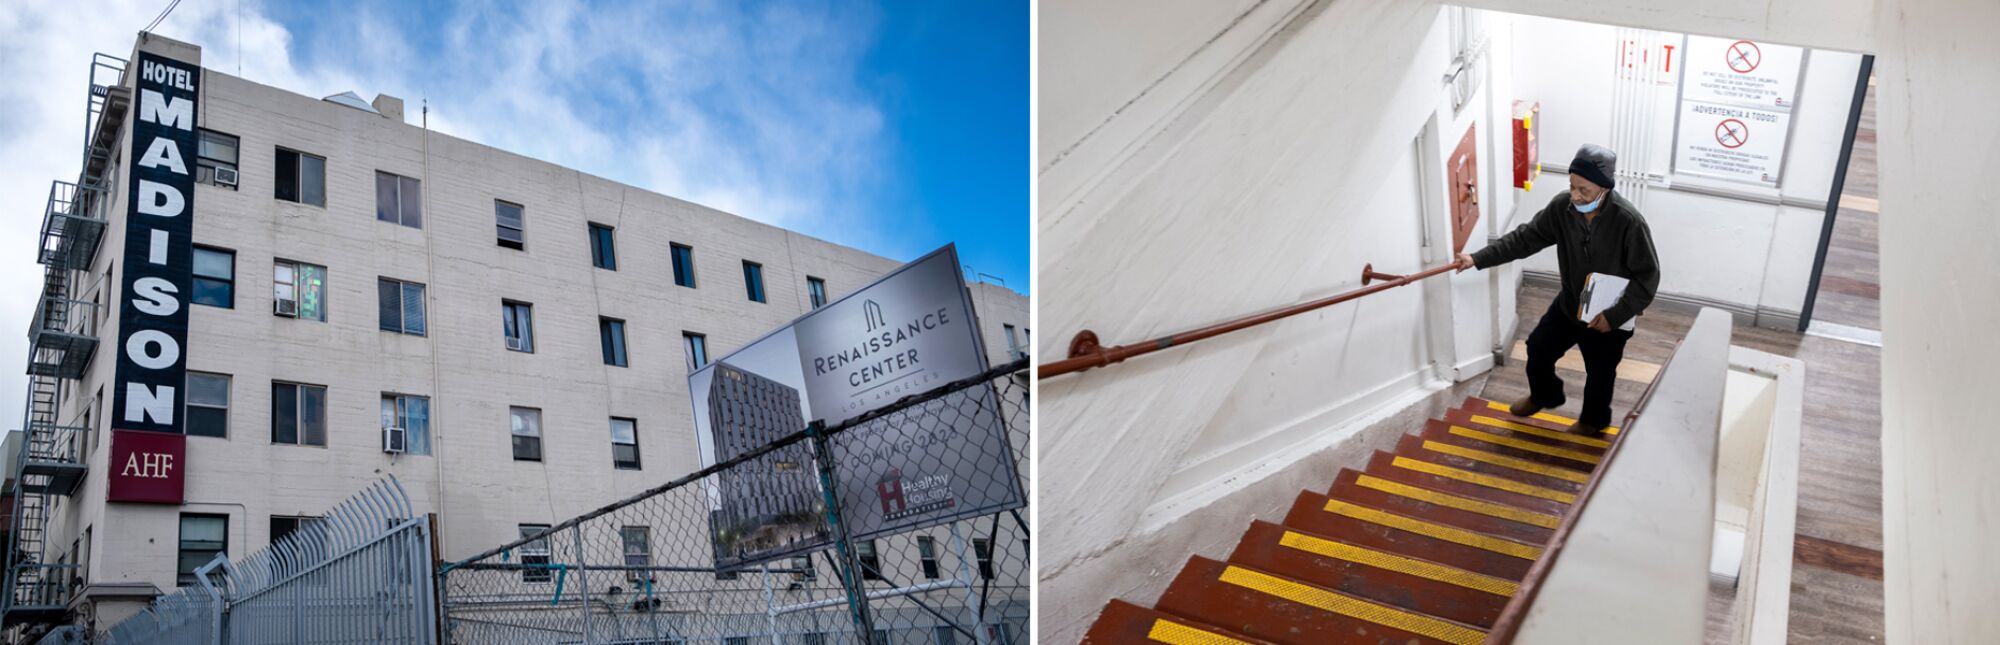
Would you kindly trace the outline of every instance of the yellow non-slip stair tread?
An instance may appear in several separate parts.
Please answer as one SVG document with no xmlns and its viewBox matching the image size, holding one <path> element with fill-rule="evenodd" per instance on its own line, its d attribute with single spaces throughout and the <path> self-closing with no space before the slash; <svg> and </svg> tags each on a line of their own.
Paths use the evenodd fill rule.
<svg viewBox="0 0 2000 645">
<path fill-rule="evenodd" d="M 1447 443 L 1429 440 L 1424 440 L 1422 446 L 1426 450 L 1459 457 L 1475 461 L 1554 478 L 1580 484 L 1589 482 L 1589 473 Z"/>
<path fill-rule="evenodd" d="M 1459 645 L 1476 645 L 1485 641 L 1485 632 L 1466 625 L 1363 600 L 1335 592 L 1231 565 L 1225 568 L 1218 581 L 1333 613 Z"/>
<path fill-rule="evenodd" d="M 1532 561 L 1540 557 L 1543 550 L 1539 547 L 1494 536 L 1391 513 L 1337 499 L 1330 499 L 1322 510 L 1342 516 L 1436 539 Z"/>
<path fill-rule="evenodd" d="M 1362 473 L 1356 480 L 1356 485 L 1363 487 L 1435 505 L 1549 529 L 1553 529 L 1560 525 L 1560 517 L 1496 503 L 1459 496 L 1383 479 Z"/>
<path fill-rule="evenodd" d="M 1156 618 L 1148 634 L 1148 640 L 1173 645 L 1252 645 L 1249 642 L 1166 620 Z"/>
<path fill-rule="evenodd" d="M 1572 493 L 1515 481 L 1501 477 L 1459 469 L 1444 465 L 1402 456 L 1394 456 L 1391 462 L 1392 466 L 1494 489 L 1572 505 L 1577 497 Z"/>
<path fill-rule="evenodd" d="M 1600 439 L 1527 425 L 1483 415 L 1471 415 L 1470 420 L 1475 423 L 1564 442 L 1601 449 L 1608 448 L 1610 442 Z"/>
<path fill-rule="evenodd" d="M 1576 419 L 1545 412 L 1537 412 L 1532 418 L 1568 425 L 1577 423 Z M 1486 400 L 1486 406 L 1490 409 L 1511 413 L 1511 406 L 1496 401 Z M 1609 427 L 1604 430 L 1606 435 L 1617 435 L 1620 431 L 1619 427 Z"/>
<path fill-rule="evenodd" d="M 1450 434 L 1487 443 L 1550 456 L 1558 457 L 1595 465 L 1600 462 L 1600 456 L 1525 440 L 1497 435 L 1452 424 L 1449 428 Z"/>
<path fill-rule="evenodd" d="M 1510 598 L 1518 589 L 1518 584 L 1505 579 L 1418 559 L 1287 530 L 1279 539 L 1279 545 L 1314 554 L 1494 594 Z"/>
</svg>

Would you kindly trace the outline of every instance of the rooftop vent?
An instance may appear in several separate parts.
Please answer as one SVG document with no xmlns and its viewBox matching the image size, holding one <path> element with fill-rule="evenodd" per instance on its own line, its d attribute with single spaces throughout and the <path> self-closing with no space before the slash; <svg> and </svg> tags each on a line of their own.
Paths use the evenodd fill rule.
<svg viewBox="0 0 2000 645">
<path fill-rule="evenodd" d="M 351 90 L 323 98 L 323 100 L 374 114 L 380 114 L 380 112 L 368 102 L 362 99 Z"/>
</svg>

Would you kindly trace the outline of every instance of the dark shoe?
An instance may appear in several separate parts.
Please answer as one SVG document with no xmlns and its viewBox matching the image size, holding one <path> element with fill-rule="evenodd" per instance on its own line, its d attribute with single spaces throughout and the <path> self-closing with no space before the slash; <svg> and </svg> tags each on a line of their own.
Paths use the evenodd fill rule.
<svg viewBox="0 0 2000 645">
<path fill-rule="evenodd" d="M 1543 407 L 1534 403 L 1531 397 L 1525 397 L 1515 402 L 1508 408 L 1511 415 L 1524 418 L 1529 417 L 1542 411 Z"/>
<path fill-rule="evenodd" d="M 1577 422 L 1569 426 L 1566 430 L 1568 433 L 1591 437 L 1601 437 L 1606 429 L 1606 425 L 1592 425 L 1581 422 Z"/>
</svg>

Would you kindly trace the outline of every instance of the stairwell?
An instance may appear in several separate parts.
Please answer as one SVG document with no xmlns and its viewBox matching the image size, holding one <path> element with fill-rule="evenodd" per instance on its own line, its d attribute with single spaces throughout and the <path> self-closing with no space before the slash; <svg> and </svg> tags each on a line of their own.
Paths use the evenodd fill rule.
<svg viewBox="0 0 2000 645">
<path fill-rule="evenodd" d="M 1212 645 L 1234 643 L 1482 643 L 1594 475 L 1619 431 L 1612 427 L 1602 439 L 1562 432 L 1574 420 L 1546 413 L 1527 418 L 1510 415 L 1503 404 L 1470 396 L 1458 407 L 1400 439 L 1393 452 L 1376 451 L 1361 469 L 1341 468 L 1323 490 L 1301 490 L 1281 523 L 1254 521 L 1225 561 L 1192 556 L 1152 608 L 1111 600 L 1082 639 L 1086 645 L 1157 642 Z"/>
</svg>

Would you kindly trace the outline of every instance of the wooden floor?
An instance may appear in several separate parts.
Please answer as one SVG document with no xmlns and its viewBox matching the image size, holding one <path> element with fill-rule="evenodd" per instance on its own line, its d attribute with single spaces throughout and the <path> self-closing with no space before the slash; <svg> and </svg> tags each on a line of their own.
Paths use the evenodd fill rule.
<svg viewBox="0 0 2000 645">
<path fill-rule="evenodd" d="M 1877 137 L 1875 126 L 1875 92 L 1872 86 L 1864 102 L 1839 209 L 1830 241 L 1813 314 L 1814 320 L 1879 331 L 1880 289 L 1878 244 Z"/>
<path fill-rule="evenodd" d="M 1834 339 L 1738 325 L 1733 333 L 1733 344 L 1802 360 L 1807 364 L 1799 481 L 1798 540 L 1793 577 L 1790 634 L 1794 643 L 1880 643 L 1884 633 L 1880 551 L 1883 544 L 1881 510 L 1879 348 Z M 1693 321 L 1691 313 L 1656 309 L 1640 318 L 1635 337 L 1627 344 L 1626 361 L 1662 365 Z M 1521 361 L 1514 360 L 1494 370 L 1481 396 L 1508 402 L 1526 395 L 1527 387 Z M 1525 286 L 1519 300 L 1520 331 L 1517 340 L 1524 341 L 1555 294 L 1550 288 Z M 1627 366 L 1615 388 L 1613 419 L 1623 419 L 1646 385 L 1630 375 L 1647 373 Z M 1558 364 L 1571 401 L 1555 413 L 1575 417 L 1579 411 L 1584 374 Z M 1727 632 L 1728 624 L 1711 621 L 1711 636 Z"/>
</svg>

